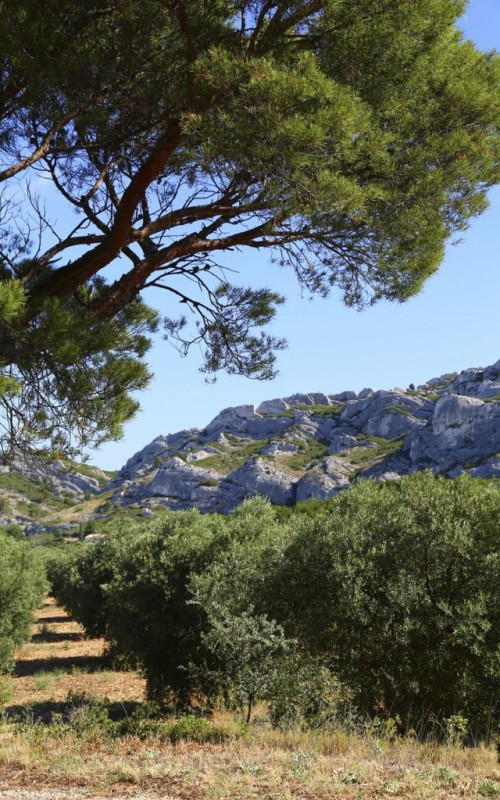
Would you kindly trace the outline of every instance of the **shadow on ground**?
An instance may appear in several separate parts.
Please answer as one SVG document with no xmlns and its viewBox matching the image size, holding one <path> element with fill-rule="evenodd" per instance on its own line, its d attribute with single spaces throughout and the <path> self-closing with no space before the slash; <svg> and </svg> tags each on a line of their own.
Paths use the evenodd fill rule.
<svg viewBox="0 0 500 800">
<path fill-rule="evenodd" d="M 80 633 L 64 632 L 60 633 L 51 631 L 45 631 L 41 633 L 34 634 L 31 639 L 31 643 L 53 643 L 66 641 L 71 642 L 81 641 L 85 639 L 84 634 Z"/>
<path fill-rule="evenodd" d="M 45 616 L 38 616 L 35 621 L 39 624 L 48 624 L 65 623 L 69 623 L 73 621 L 72 617 L 64 616 L 53 616 L 49 617 Z"/>
<path fill-rule="evenodd" d="M 71 656 L 69 657 L 63 657 L 45 658 L 26 660 L 21 660 L 16 663 L 13 675 L 15 677 L 22 677 L 31 676 L 41 672 L 48 673 L 53 671 L 64 672 L 70 672 L 75 669 L 80 669 L 84 672 L 90 673 L 100 671 L 111 668 L 112 659 L 101 656 Z"/>
<path fill-rule="evenodd" d="M 28 706 L 24 705 L 13 705 L 5 708 L 5 714 L 11 722 L 49 724 L 56 722 L 70 723 L 82 708 L 89 707 L 92 701 L 84 695 L 74 695 L 63 701 L 42 701 L 33 703 Z M 112 721 L 118 721 L 128 718 L 142 703 L 135 701 L 126 701 L 124 702 L 112 702 L 106 703 L 107 714 Z"/>
</svg>

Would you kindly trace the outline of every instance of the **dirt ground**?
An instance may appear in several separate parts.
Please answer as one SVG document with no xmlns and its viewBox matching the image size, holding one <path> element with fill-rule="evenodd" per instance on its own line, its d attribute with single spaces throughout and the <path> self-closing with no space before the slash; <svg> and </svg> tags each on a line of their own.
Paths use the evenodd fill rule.
<svg viewBox="0 0 500 800">
<path fill-rule="evenodd" d="M 38 612 L 31 642 L 23 647 L 18 655 L 12 681 L 12 695 L 11 706 L 21 706 L 28 703 L 48 701 L 64 701 L 69 693 L 109 698 L 113 702 L 140 702 L 144 699 L 145 681 L 137 672 L 119 672 L 111 669 L 105 654 L 105 644 L 103 640 L 85 638 L 81 626 L 70 619 L 64 609 L 57 605 L 53 598 L 49 598 Z"/>
<path fill-rule="evenodd" d="M 109 699 L 113 709 L 126 713 L 144 700 L 145 680 L 136 672 L 121 672 L 111 669 L 102 640 L 85 638 L 82 629 L 49 597 L 38 613 L 31 642 L 21 649 L 10 684 L 12 689 L 7 714 L 25 714 L 27 720 L 40 719 L 40 725 L 27 724 L 19 729 L 0 721 L 0 800 L 167 800 L 469 800 L 500 799 L 500 770 L 493 748 L 460 749 L 418 744 L 413 741 L 382 741 L 338 731 L 330 733 L 273 731 L 265 720 L 255 720 L 250 736 L 219 744 L 173 743 L 129 736 L 116 739 L 78 737 L 73 731 L 44 724 L 73 695 Z M 234 725 L 234 720 L 226 713 L 225 723 Z"/>
</svg>

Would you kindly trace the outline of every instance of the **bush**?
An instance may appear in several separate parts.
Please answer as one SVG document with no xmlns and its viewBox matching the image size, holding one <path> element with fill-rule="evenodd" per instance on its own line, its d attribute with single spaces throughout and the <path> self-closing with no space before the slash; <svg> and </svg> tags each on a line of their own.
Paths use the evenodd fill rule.
<svg viewBox="0 0 500 800">
<path fill-rule="evenodd" d="M 146 704 L 137 709 L 129 716 L 120 722 L 118 727 L 119 735 L 124 736 L 133 736 L 143 740 L 153 739 L 159 741 L 168 741 L 175 744 L 181 741 L 194 741 L 198 743 L 221 743 L 246 736 L 248 729 L 244 723 L 240 723 L 230 720 L 217 723 L 195 714 L 170 717 L 163 715 L 154 704 Z"/>
<path fill-rule="evenodd" d="M 39 606 L 46 588 L 46 581 L 43 567 L 34 550 L 28 543 L 0 534 L 0 673 L 8 673 L 13 665 L 14 650 L 29 638 L 33 617 L 33 611 Z"/>
<path fill-rule="evenodd" d="M 0 514 L 6 514 L 10 513 L 10 505 L 7 499 L 3 497 L 0 497 Z"/>
<path fill-rule="evenodd" d="M 495 484 L 465 476 L 451 480 L 420 472 L 393 483 L 362 482 L 338 496 L 329 513 L 304 521 L 284 555 L 280 568 L 268 578 L 267 603 L 288 634 L 297 637 L 305 651 L 322 657 L 352 694 L 354 703 L 362 714 L 399 716 L 404 727 L 414 727 L 424 734 L 431 715 L 441 720 L 459 715 L 468 718 L 471 735 L 489 737 L 500 716 L 500 594 L 500 488 Z"/>
<path fill-rule="evenodd" d="M 238 709 L 246 712 L 246 723 L 250 722 L 254 705 L 257 699 L 268 696 L 272 686 L 278 682 L 283 668 L 283 658 L 294 646 L 295 642 L 287 640 L 281 627 L 273 620 L 269 620 L 265 615 L 255 616 L 252 608 L 237 615 L 231 613 L 226 609 L 216 604 L 207 606 L 209 630 L 202 635 L 202 641 L 215 661 L 215 668 L 210 672 L 214 679 L 214 689 L 222 693 L 228 702 L 234 695 L 234 703 Z"/>
<path fill-rule="evenodd" d="M 192 573 L 203 569 L 212 561 L 215 549 L 224 538 L 224 526 L 216 519 L 193 511 L 173 514 L 155 522 L 137 523 L 122 519 L 109 527 L 105 538 L 96 545 L 82 547 L 66 564 L 56 564 L 50 571 L 54 592 L 75 619 L 83 625 L 88 634 L 106 636 L 115 655 L 127 663 L 139 666 L 146 676 L 149 699 L 163 701 L 167 692 L 171 692 L 179 704 L 188 704 L 195 687 L 192 674 L 185 667 L 195 660 L 201 645 L 201 634 L 204 624 L 204 612 L 200 607 L 189 603 L 191 596 L 189 581 Z"/>
<path fill-rule="evenodd" d="M 355 714 L 349 694 L 345 688 L 325 665 L 303 653 L 292 653 L 288 660 L 283 662 L 281 670 L 270 688 L 269 697 L 269 709 L 271 722 L 274 727 L 285 729 L 298 726 L 304 729 L 348 728 L 353 726 Z"/>
<path fill-rule="evenodd" d="M 168 694 L 180 706 L 189 706 L 200 687 L 200 676 L 195 676 L 188 666 L 199 661 L 205 652 L 200 635 L 206 627 L 206 614 L 201 606 L 191 603 L 190 579 L 193 574 L 205 570 L 213 560 L 218 549 L 223 548 L 226 536 L 223 520 L 210 516 L 201 516 L 196 510 L 169 515 L 161 520 L 136 526 L 138 535 L 130 536 L 126 544 L 121 546 L 119 567 L 105 588 L 106 601 L 108 612 L 108 635 L 115 647 L 117 653 L 139 665 L 146 677 L 148 699 L 162 702 Z M 118 532 L 107 545 L 111 548 L 117 539 Z"/>
<path fill-rule="evenodd" d="M 280 522 L 271 506 L 261 499 L 249 500 L 227 518 L 184 511 L 143 525 L 126 521 L 117 524 L 100 545 L 80 549 L 68 566 L 54 569 L 54 588 L 74 616 L 89 632 L 104 634 L 123 658 L 139 665 L 147 677 L 149 698 L 161 701 L 168 697 L 181 707 L 221 690 L 230 703 L 239 697 L 251 705 L 257 694 L 269 700 L 275 724 L 329 725 L 357 711 L 360 717 L 415 730 L 421 735 L 449 730 L 449 720 L 468 719 L 467 738 L 491 737 L 500 714 L 500 546 L 500 488 L 496 482 L 463 477 L 450 480 L 418 472 L 397 482 L 377 483 L 363 480 L 338 496 L 316 516 L 297 512 Z"/>
<path fill-rule="evenodd" d="M 4 707 L 11 701 L 13 693 L 13 689 L 12 684 L 10 679 L 2 676 L 0 676 L 0 720 L 1 718 L 1 713 Z"/>
<path fill-rule="evenodd" d="M 103 587 L 107 581 L 111 579 L 115 562 L 110 562 L 106 557 L 101 544 L 95 545 L 79 545 L 53 555 L 47 563 L 47 573 L 52 593 L 64 606 L 73 618 L 82 625 L 90 636 L 107 636 L 107 620 Z"/>
<path fill-rule="evenodd" d="M 19 540 L 25 540 L 25 535 L 23 529 L 20 525 L 16 524 L 9 524 L 4 527 L 3 531 L 6 535 Z"/>
<path fill-rule="evenodd" d="M 70 692 L 68 696 L 69 707 L 67 711 L 67 722 L 69 727 L 81 741 L 96 741 L 105 740 L 119 735 L 119 726 L 110 719 L 109 712 L 109 703 L 107 699 L 98 700 L 82 695 L 77 695 Z"/>
<path fill-rule="evenodd" d="M 180 717 L 178 721 L 172 726 L 169 732 L 169 738 L 172 743 L 177 743 L 181 741 L 193 741 L 199 743 L 221 743 L 236 738 L 244 733 L 243 728 L 235 726 L 220 724 L 214 724 L 201 717 L 192 715 Z"/>
<path fill-rule="evenodd" d="M 141 668 L 146 677 L 149 700 L 172 700 L 179 706 L 187 706 L 202 692 L 211 692 L 214 672 L 220 665 L 204 637 L 211 628 L 204 603 L 193 603 L 193 579 L 208 572 L 210 566 L 222 562 L 229 552 L 244 553 L 238 575 L 234 571 L 232 576 L 240 585 L 253 570 L 253 552 L 271 522 L 277 530 L 279 526 L 268 503 L 258 500 L 244 504 L 233 516 L 226 518 L 216 515 L 201 515 L 195 511 L 175 513 L 153 522 L 139 523 L 123 520 L 108 528 L 106 538 L 97 545 L 79 548 L 66 561 L 54 562 L 49 572 L 54 592 L 75 619 L 81 623 L 89 634 L 106 636 L 115 656 Z M 233 604 L 238 590 L 229 582 L 225 589 Z"/>
</svg>

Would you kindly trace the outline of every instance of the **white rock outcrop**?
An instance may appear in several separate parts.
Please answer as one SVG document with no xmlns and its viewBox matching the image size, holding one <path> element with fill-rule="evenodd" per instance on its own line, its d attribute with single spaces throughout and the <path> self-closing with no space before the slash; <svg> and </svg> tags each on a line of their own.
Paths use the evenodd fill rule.
<svg viewBox="0 0 500 800">
<path fill-rule="evenodd" d="M 460 373 L 448 373 L 410 390 L 405 389 L 348 391 L 335 394 L 313 392 L 265 401 L 258 406 L 246 405 L 223 409 L 203 430 L 197 428 L 159 437 L 129 460 L 117 478 L 115 499 L 122 503 L 153 501 L 174 508 L 198 507 L 203 511 L 215 510 L 229 512 L 246 497 L 261 494 L 277 504 L 288 504 L 313 498 L 327 499 L 347 487 L 353 478 L 370 477 L 379 480 L 391 480 L 418 469 L 427 468 L 452 476 L 464 471 L 479 477 L 500 476 L 500 360 L 488 367 L 467 369 Z M 211 456 L 218 469 L 203 468 L 204 460 Z"/>
</svg>

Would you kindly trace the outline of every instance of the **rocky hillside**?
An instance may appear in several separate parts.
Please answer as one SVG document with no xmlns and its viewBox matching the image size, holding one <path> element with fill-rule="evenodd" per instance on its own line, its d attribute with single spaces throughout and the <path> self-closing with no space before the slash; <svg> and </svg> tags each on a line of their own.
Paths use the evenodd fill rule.
<svg viewBox="0 0 500 800">
<path fill-rule="evenodd" d="M 348 486 L 356 478 L 392 479 L 419 469 L 429 468 L 452 477 L 464 471 L 480 477 L 500 477 L 500 360 L 492 366 L 443 375 L 415 388 L 355 392 L 298 394 L 261 403 L 225 409 L 203 429 L 194 428 L 158 437 L 130 459 L 115 477 L 91 467 L 55 461 L 43 463 L 20 461 L 0 469 L 0 524 L 19 523 L 28 533 L 52 526 L 69 527 L 125 509 L 146 517 L 160 514 L 164 508 L 229 512 L 244 499 L 260 493 L 276 504 L 292 504 L 313 498 L 327 499 Z"/>
<path fill-rule="evenodd" d="M 246 497 L 263 493 L 275 504 L 292 504 L 312 498 L 326 499 L 348 486 L 356 478 L 392 479 L 419 469 L 429 468 L 452 477 L 463 471 L 482 477 L 500 477 L 500 365 L 499 361 L 494 365 L 441 376 L 415 388 L 384 390 L 365 389 L 358 394 L 348 391 L 338 394 L 309 393 L 271 400 L 258 406 L 248 405 L 225 409 L 203 429 L 195 428 L 159 437 L 132 457 L 119 472 L 114 483 L 113 501 L 121 505 L 138 504 L 146 511 L 159 505 L 181 510 L 195 506 L 204 511 L 229 512 Z"/>
<path fill-rule="evenodd" d="M 32 457 L 17 457 L 7 465 L 0 465 L 0 525 L 6 526 L 13 525 L 19 526 L 27 533 L 37 532 L 46 527 L 50 528 L 53 520 L 57 522 L 64 517 L 64 513 L 73 508 L 75 504 L 89 499 L 99 494 L 113 477 L 112 473 L 105 472 L 95 467 L 59 459 L 45 460 Z M 68 524 L 68 528 L 72 528 L 73 524 Z"/>
</svg>

